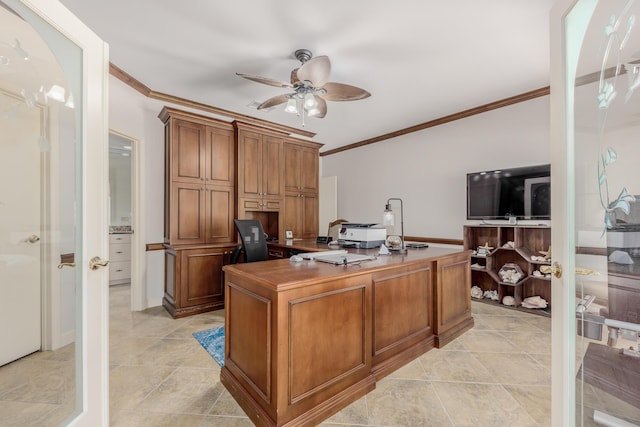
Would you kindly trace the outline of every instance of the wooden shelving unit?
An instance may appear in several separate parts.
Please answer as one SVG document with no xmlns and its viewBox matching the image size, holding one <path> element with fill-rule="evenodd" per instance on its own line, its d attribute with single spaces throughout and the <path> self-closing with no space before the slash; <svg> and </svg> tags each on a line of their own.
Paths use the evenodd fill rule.
<svg viewBox="0 0 640 427">
<path fill-rule="evenodd" d="M 498 294 L 498 301 L 485 298 L 475 300 L 504 307 L 550 316 L 551 310 L 551 279 L 549 275 L 533 275 L 542 266 L 550 266 L 550 260 L 541 261 L 531 259 L 535 256 L 544 256 L 540 251 L 549 251 L 551 242 L 551 228 L 547 226 L 480 225 L 464 226 L 464 249 L 475 251 L 481 246 L 487 246 L 491 248 L 485 255 L 472 254 L 471 272 L 472 280 L 472 286 L 479 286 L 483 292 L 496 290 Z M 507 264 L 515 264 L 522 270 L 524 277 L 515 283 L 504 282 L 499 275 L 499 270 Z M 547 308 L 541 309 L 531 309 L 520 306 L 525 297 L 539 296 L 548 302 Z M 514 298 L 514 306 L 502 305 L 504 296 L 510 296 Z"/>
</svg>

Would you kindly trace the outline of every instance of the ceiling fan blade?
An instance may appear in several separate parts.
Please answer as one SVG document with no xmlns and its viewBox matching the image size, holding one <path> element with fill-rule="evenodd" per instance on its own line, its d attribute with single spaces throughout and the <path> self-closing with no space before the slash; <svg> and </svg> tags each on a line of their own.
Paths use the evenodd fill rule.
<svg viewBox="0 0 640 427">
<path fill-rule="evenodd" d="M 333 101 L 350 101 L 364 99 L 372 95 L 368 91 L 354 86 L 340 83 L 329 82 L 322 87 L 326 92 L 323 96 L 326 100 Z"/>
<path fill-rule="evenodd" d="M 257 107 L 258 110 L 263 109 L 270 108 L 284 103 L 288 101 L 288 95 L 278 95 L 268 99 L 262 103 Z"/>
<path fill-rule="evenodd" d="M 307 81 L 311 82 L 313 87 L 323 87 L 328 80 L 331 69 L 330 59 L 326 56 L 319 56 L 313 58 L 301 65 L 297 72 L 297 76 L 301 82 Z"/>
<path fill-rule="evenodd" d="M 241 73 L 236 73 L 238 76 L 260 83 L 272 86 L 278 87 L 289 88 L 293 86 L 289 83 L 280 81 L 269 78 L 253 75 Z"/>
<path fill-rule="evenodd" d="M 318 118 L 323 118 L 326 116 L 327 110 L 327 104 L 325 100 L 321 96 L 315 95 L 314 96 L 314 97 L 317 103 L 317 109 L 319 111 L 312 116 Z"/>
</svg>

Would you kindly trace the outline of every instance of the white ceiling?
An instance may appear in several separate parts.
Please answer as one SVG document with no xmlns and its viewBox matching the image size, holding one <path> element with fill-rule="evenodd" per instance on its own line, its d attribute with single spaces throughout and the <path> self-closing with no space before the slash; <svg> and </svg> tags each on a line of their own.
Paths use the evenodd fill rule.
<svg viewBox="0 0 640 427">
<path fill-rule="evenodd" d="M 549 12 L 554 0 L 459 0 L 455 1 L 405 0 L 398 2 L 375 0 L 324 1 L 290 0 L 179 1 L 170 0 L 60 0 L 77 16 L 110 45 L 110 62 L 153 90 L 301 129 L 301 118 L 284 112 L 282 105 L 270 111 L 259 111 L 246 106 L 254 101 L 261 102 L 288 90 L 260 84 L 239 77 L 234 73 L 239 72 L 288 81 L 292 69 L 301 65 L 292 55 L 296 49 L 307 48 L 317 55 L 328 55 L 332 63 L 331 81 L 350 84 L 368 90 L 373 96 L 364 100 L 348 102 L 329 102 L 326 118 L 307 118 L 305 129 L 318 135 L 313 139 L 324 144 L 323 151 L 396 131 L 454 113 L 547 86 L 549 82 Z"/>
</svg>

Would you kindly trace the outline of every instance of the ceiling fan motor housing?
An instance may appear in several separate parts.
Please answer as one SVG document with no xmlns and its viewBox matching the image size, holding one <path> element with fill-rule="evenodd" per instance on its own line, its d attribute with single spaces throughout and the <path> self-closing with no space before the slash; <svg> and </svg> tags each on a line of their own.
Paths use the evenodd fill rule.
<svg viewBox="0 0 640 427">
<path fill-rule="evenodd" d="M 295 57 L 303 64 L 312 58 L 312 53 L 310 50 L 306 49 L 299 49 L 294 52 Z"/>
</svg>

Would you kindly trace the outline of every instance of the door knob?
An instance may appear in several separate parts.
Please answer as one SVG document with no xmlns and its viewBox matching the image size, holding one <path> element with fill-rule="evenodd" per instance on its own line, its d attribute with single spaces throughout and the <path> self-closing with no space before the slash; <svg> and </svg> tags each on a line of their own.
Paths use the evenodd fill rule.
<svg viewBox="0 0 640 427">
<path fill-rule="evenodd" d="M 553 275 L 557 278 L 561 278 L 562 276 L 562 266 L 558 262 L 554 262 L 552 268 L 551 266 L 551 271 Z"/>
<path fill-rule="evenodd" d="M 73 263 L 61 263 L 58 265 L 58 269 L 62 269 L 64 267 L 74 267 L 76 266 L 75 262 L 71 262 Z"/>
<path fill-rule="evenodd" d="M 576 267 L 575 270 L 576 275 L 600 275 L 599 271 L 591 269 Z"/>
<path fill-rule="evenodd" d="M 41 239 L 36 235 L 31 235 L 25 239 L 25 242 L 31 243 L 35 243 L 39 241 Z"/>
<path fill-rule="evenodd" d="M 108 266 L 109 262 L 108 260 L 103 260 L 99 257 L 95 257 L 91 258 L 89 264 L 89 268 L 92 270 L 96 270 L 101 267 L 105 267 Z"/>
</svg>

